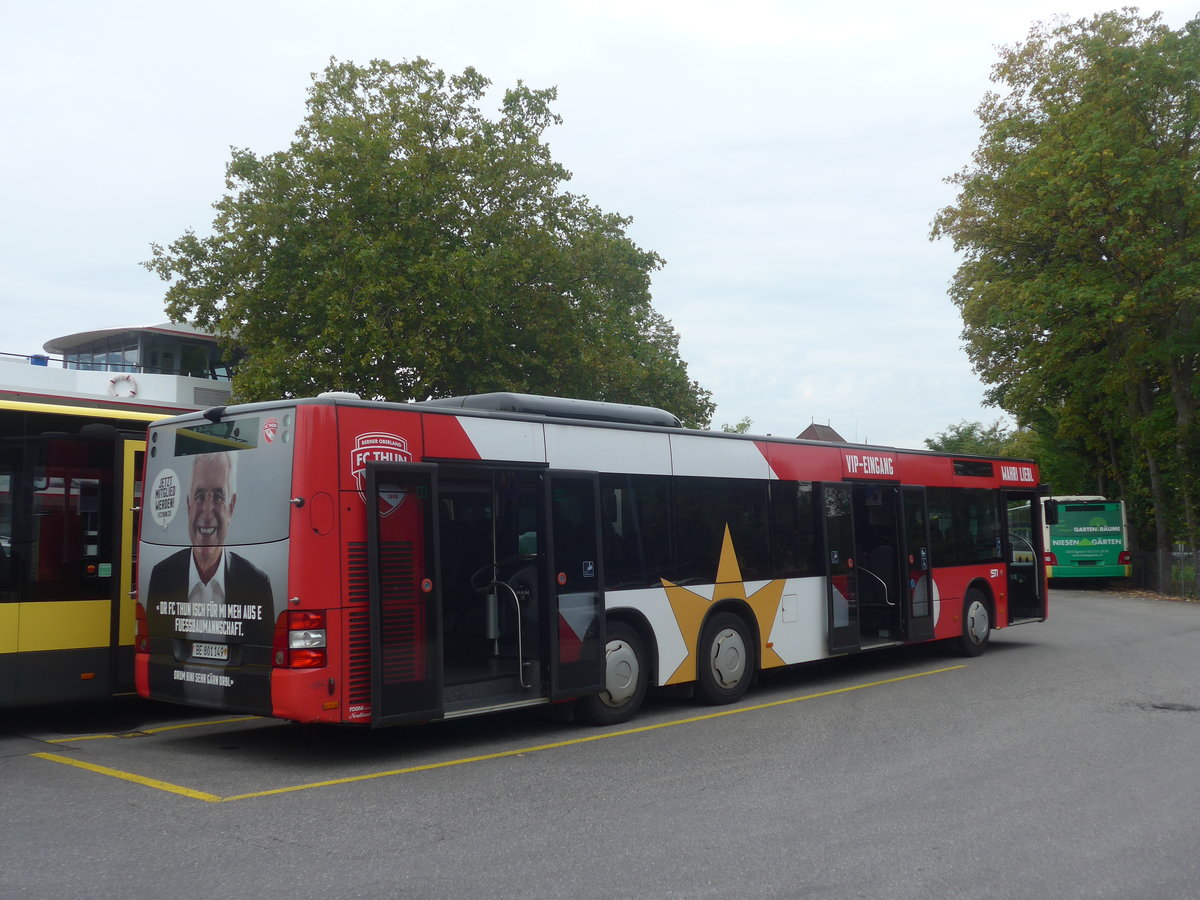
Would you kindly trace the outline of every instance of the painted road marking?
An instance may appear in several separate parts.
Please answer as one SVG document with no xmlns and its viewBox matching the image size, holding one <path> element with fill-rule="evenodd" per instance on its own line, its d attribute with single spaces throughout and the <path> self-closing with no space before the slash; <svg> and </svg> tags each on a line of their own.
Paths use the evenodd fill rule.
<svg viewBox="0 0 1200 900">
<path fill-rule="evenodd" d="M 60 763 L 104 775 L 128 781 L 161 790 L 208 802 L 222 802 L 225 798 L 151 778 L 50 753 L 33 753 L 34 757 Z"/>
<path fill-rule="evenodd" d="M 547 751 L 701 722 L 903 682 L 909 680 L 965 669 L 965 664 L 952 666 L 743 707 L 734 708 L 643 726 L 499 752 L 407 767 L 385 771 L 228 796 L 220 796 L 155 779 L 50 753 L 36 753 L 32 756 L 210 803 L 218 803 L 260 798 L 330 786 L 355 783 L 465 765 Z M 223 722 L 194 723 L 190 726 L 168 726 L 133 734 L 146 735 L 201 724 L 220 724 L 248 719 L 230 719 Z"/>
<path fill-rule="evenodd" d="M 121 738 L 128 738 L 148 736 L 181 729 L 252 721 L 262 718 L 258 716 L 244 716 L 233 718 L 176 724 L 147 729 L 124 732 L 78 736 L 48 740 L 44 743 L 55 744 L 63 744 L 94 740 Z"/>
</svg>

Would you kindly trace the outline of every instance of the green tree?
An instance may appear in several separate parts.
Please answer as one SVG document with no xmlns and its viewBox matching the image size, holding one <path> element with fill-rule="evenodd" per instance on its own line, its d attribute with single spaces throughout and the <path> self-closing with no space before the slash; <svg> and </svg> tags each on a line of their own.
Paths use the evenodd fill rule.
<svg viewBox="0 0 1200 900">
<path fill-rule="evenodd" d="M 931 450 L 952 453 L 989 456 L 1017 456 L 1022 454 L 1012 452 L 1011 447 L 1014 435 L 1002 422 L 998 420 L 989 425 L 978 422 L 969 423 L 965 421 L 949 427 L 934 438 L 925 440 L 926 447 Z"/>
<path fill-rule="evenodd" d="M 1148 483 L 1157 546 L 1164 552 L 1170 548 L 1173 493 L 1178 492 L 1192 527 L 1191 488 L 1195 475 L 1197 379 L 1200 374 L 1200 192 L 1200 18 L 1173 32 L 1158 18 L 1126 10 L 1053 26 L 1035 25 L 1024 42 L 1003 50 L 991 78 L 1005 90 L 987 94 L 978 110 L 984 134 L 971 164 L 949 180 L 958 187 L 957 201 L 935 217 L 933 237 L 949 237 L 964 257 L 951 285 L 951 297 L 961 310 L 968 351 L 976 370 L 990 386 L 989 398 L 1026 424 L 1049 418 L 1062 438 L 1088 446 L 1097 472 L 1106 471 L 1133 494 L 1135 478 Z"/>
<path fill-rule="evenodd" d="M 735 424 L 722 424 L 721 431 L 725 433 L 745 434 L 749 433 L 750 429 L 753 425 L 751 417 L 745 416 Z"/>
<path fill-rule="evenodd" d="M 651 305 L 650 277 L 664 262 L 626 236 L 629 221 L 562 189 L 571 176 L 551 155 L 542 135 L 561 119 L 551 110 L 555 89 L 534 90 L 521 83 L 505 92 L 497 118 L 487 118 L 479 109 L 490 82 L 471 68 L 450 77 L 423 59 L 395 64 L 377 60 L 364 67 L 334 59 L 309 90 L 306 116 L 289 149 L 261 156 L 236 148 L 226 171 L 226 193 L 216 204 L 211 237 L 189 231 L 166 247 L 154 245 L 147 267 L 168 282 L 167 311 L 174 320 L 189 320 L 233 341 L 245 352 L 234 386 L 240 400 L 307 395 L 336 387 L 379 399 L 405 400 L 497 390 L 552 394 L 666 407 L 694 426 L 707 426 L 714 408 L 708 392 L 689 379 L 674 329 Z"/>
</svg>

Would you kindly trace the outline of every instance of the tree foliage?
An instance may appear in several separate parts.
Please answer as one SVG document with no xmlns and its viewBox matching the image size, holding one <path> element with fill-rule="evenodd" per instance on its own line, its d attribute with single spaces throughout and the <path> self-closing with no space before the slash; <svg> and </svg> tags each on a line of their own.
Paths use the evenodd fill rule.
<svg viewBox="0 0 1200 900">
<path fill-rule="evenodd" d="M 748 416 L 743 416 L 737 423 L 733 424 L 726 423 L 721 426 L 721 431 L 725 433 L 743 434 L 747 434 L 753 426 L 753 420 Z"/>
<path fill-rule="evenodd" d="M 975 369 L 990 386 L 989 398 L 1027 424 L 1086 454 L 1094 472 L 1137 499 L 1143 485 L 1149 494 L 1143 522 L 1154 522 L 1159 548 L 1168 544 L 1176 506 L 1169 486 L 1179 489 L 1184 518 L 1190 519 L 1200 344 L 1200 18 L 1173 32 L 1159 18 L 1124 9 L 1073 22 L 1035 25 L 1021 44 L 1003 49 L 991 77 L 1001 90 L 986 95 L 978 110 L 983 136 L 970 165 L 948 180 L 958 188 L 957 201 L 936 216 L 932 236 L 950 238 L 963 257 L 949 290 L 963 317 L 965 341 Z"/>
<path fill-rule="evenodd" d="M 166 308 L 173 319 L 191 321 L 232 340 L 246 354 L 234 383 L 239 399 L 308 395 L 336 387 L 374 398 L 401 400 L 498 390 L 551 394 L 667 407 L 691 425 L 706 426 L 713 410 L 709 393 L 688 378 L 674 329 L 651 305 L 650 276 L 664 261 L 627 237 L 628 218 L 601 211 L 585 198 L 562 190 L 571 175 L 553 158 L 542 136 L 561 119 L 551 110 L 555 89 L 534 90 L 521 83 L 504 93 L 498 117 L 488 119 L 479 108 L 491 82 L 471 68 L 450 77 L 423 59 L 395 64 L 377 60 L 364 67 L 334 59 L 309 90 L 306 116 L 288 149 L 262 156 L 235 148 L 209 237 L 189 231 L 166 247 L 154 245 L 147 267 L 169 282 Z"/>
<path fill-rule="evenodd" d="M 1014 434 L 998 419 L 990 425 L 977 422 L 969 423 L 965 421 L 949 427 L 935 438 L 924 440 L 928 449 L 942 452 L 964 454 L 990 456 L 1022 456 L 1014 446 Z"/>
</svg>

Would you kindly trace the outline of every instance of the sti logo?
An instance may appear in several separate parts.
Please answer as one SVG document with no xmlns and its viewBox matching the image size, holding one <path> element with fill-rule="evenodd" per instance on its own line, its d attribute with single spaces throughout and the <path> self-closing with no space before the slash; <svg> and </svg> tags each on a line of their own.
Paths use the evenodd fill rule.
<svg viewBox="0 0 1200 900">
<path fill-rule="evenodd" d="M 365 504 L 366 476 L 367 465 L 372 462 L 412 462 L 405 438 L 389 433 L 374 432 L 357 435 L 351 452 L 350 469 L 361 497 Z M 388 516 L 401 506 L 406 496 L 405 491 L 380 491 L 378 497 L 379 507 L 378 512 L 381 517 Z"/>
</svg>

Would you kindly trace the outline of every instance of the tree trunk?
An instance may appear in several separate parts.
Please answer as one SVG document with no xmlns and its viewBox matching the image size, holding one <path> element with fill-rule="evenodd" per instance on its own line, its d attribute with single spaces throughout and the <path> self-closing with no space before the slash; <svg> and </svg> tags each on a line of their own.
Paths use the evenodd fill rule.
<svg viewBox="0 0 1200 900">
<path fill-rule="evenodd" d="M 1176 410 L 1176 454 L 1180 474 L 1178 484 L 1184 511 L 1187 545 L 1192 559 L 1194 578 L 1193 589 L 1200 590 L 1200 547 L 1197 518 L 1191 487 L 1195 471 L 1196 453 L 1192 451 L 1196 443 L 1194 435 L 1196 413 L 1194 396 L 1190 387 L 1195 378 L 1194 368 L 1177 359 L 1170 367 L 1170 378 L 1172 394 Z"/>
<path fill-rule="evenodd" d="M 1161 593 L 1168 593 L 1171 551 L 1171 540 L 1167 526 L 1169 509 L 1158 459 L 1151 442 L 1141 435 L 1141 429 L 1135 426 L 1134 437 L 1139 443 L 1146 458 L 1155 522 L 1157 573 L 1157 590 Z M 1135 423 L 1138 419 L 1150 420 L 1154 404 L 1152 388 L 1148 378 L 1143 374 L 1137 385 L 1137 404 L 1133 411 Z"/>
</svg>

